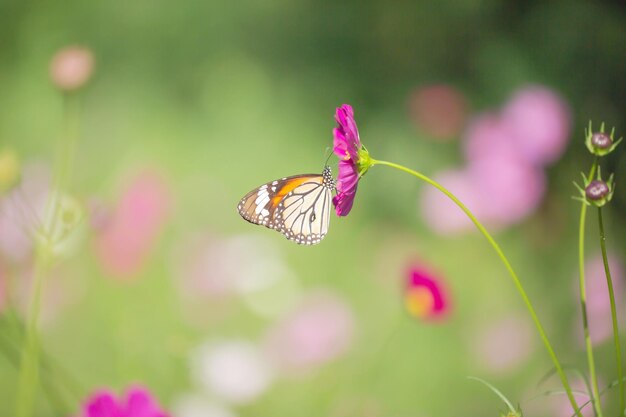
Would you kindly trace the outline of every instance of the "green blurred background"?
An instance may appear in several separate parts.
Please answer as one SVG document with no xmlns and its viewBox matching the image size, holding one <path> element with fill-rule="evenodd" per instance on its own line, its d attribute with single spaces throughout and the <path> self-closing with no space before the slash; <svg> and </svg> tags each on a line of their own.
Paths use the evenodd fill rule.
<svg viewBox="0 0 626 417">
<path fill-rule="evenodd" d="M 86 394 L 103 385 L 119 391 L 134 381 L 146 385 L 168 409 L 186 392 L 197 390 L 188 355 L 205 340 L 232 338 L 260 341 L 272 320 L 253 315 L 239 299 L 204 302 L 191 320 L 178 289 L 174 253 L 184 237 L 203 232 L 222 239 L 241 234 L 268 237 L 304 291 L 325 287 L 342 298 L 354 313 L 355 333 L 347 353 L 301 378 L 278 378 L 268 391 L 250 404 L 231 407 L 235 416 L 411 416 L 496 415 L 504 406 L 485 387 L 466 379 L 467 374 L 486 378 L 535 415 L 555 415 L 547 397 L 532 399 L 548 387 L 535 386 L 552 365 L 533 331 L 524 362 L 502 372 L 484 368 L 472 353 L 481 329 L 496 318 L 527 314 L 506 272 L 482 236 L 472 233 L 445 238 L 432 232 L 419 214 L 417 200 L 423 185 L 398 172 L 375 167 L 361 183 L 353 212 L 346 218 L 332 217 L 330 232 L 322 244 L 311 248 L 297 246 L 274 233 L 248 224 L 234 210 L 243 193 L 262 182 L 297 173 L 319 171 L 332 144 L 333 110 L 342 103 L 353 104 L 362 139 L 374 157 L 395 161 L 429 174 L 459 164 L 463 155 L 458 140 L 435 141 L 413 125 L 407 103 L 412 92 L 420 86 L 441 83 L 455 87 L 466 99 L 469 115 L 502 105 L 519 87 L 539 83 L 558 93 L 572 110 L 571 141 L 562 159 L 547 168 L 548 192 L 538 210 L 519 224 L 499 231 L 497 237 L 528 290 L 563 362 L 585 370 L 585 355 L 573 331 L 579 312 L 575 295 L 578 204 L 569 198 L 576 191 L 570 184 L 592 161 L 582 142 L 588 120 L 605 121 L 622 136 L 626 127 L 626 9 L 622 2 L 557 1 L 553 2 L 440 1 L 436 2 L 314 1 L 158 1 L 56 2 L 3 0 L 0 4 L 0 145 L 15 151 L 24 166 L 30 161 L 53 164 L 56 144 L 63 131 L 63 100 L 49 79 L 50 60 L 59 49 L 76 43 L 92 49 L 96 64 L 90 84 L 81 92 L 80 136 L 69 193 L 84 202 L 93 197 L 114 202 L 130 173 L 149 166 L 164 174 L 171 191 L 172 211 L 141 272 L 127 282 L 108 278 L 94 257 L 91 237 L 57 267 L 73 300 L 42 325 L 43 348 L 78 381 L 74 414 Z M 444 275 L 454 307 L 445 321 L 427 324 L 404 314 L 400 283 L 410 260 L 421 259 Z M 609 244 L 617 258 L 625 259 L 626 194 L 619 189 L 607 213 Z M 12 415 L 17 371 L 11 362 L 0 357 L 0 415 Z M 615 379 L 611 342 L 596 347 L 600 376 L 605 383 Z M 622 149 L 608 157 L 604 168 L 616 173 L 618 186 L 626 175 L 626 154 Z M 594 221 L 590 221 L 588 245 L 590 255 L 597 252 Z M 44 396 L 40 396 L 38 415 L 55 415 Z"/>
</svg>

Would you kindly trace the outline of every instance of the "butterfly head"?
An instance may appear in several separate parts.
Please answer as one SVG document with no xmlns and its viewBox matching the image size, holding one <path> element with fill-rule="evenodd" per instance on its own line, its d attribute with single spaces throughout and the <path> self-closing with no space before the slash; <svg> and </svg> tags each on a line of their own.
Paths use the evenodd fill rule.
<svg viewBox="0 0 626 417">
<path fill-rule="evenodd" d="M 322 173 L 323 181 L 323 185 L 328 188 L 333 189 L 335 188 L 335 181 L 332 175 L 331 169 L 327 164 L 323 169 Z"/>
</svg>

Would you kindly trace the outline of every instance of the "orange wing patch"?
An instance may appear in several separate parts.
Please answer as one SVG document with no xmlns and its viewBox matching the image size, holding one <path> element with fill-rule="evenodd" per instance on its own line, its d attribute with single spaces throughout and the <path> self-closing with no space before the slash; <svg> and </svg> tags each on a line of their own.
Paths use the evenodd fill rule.
<svg viewBox="0 0 626 417">
<path fill-rule="evenodd" d="M 314 176 L 305 176 L 297 177 L 293 178 L 286 182 L 280 190 L 278 190 L 271 200 L 271 206 L 276 207 L 288 193 L 304 183 L 309 182 L 314 182 L 321 183 L 323 179 L 320 175 L 316 175 Z"/>
</svg>

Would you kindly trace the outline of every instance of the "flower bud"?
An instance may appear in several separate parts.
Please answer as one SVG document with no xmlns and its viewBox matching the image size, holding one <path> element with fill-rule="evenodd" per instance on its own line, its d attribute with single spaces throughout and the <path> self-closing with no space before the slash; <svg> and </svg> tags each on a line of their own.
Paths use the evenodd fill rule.
<svg viewBox="0 0 626 417">
<path fill-rule="evenodd" d="M 586 135 L 585 144 L 590 152 L 598 157 L 606 155 L 613 151 L 621 141 L 622 137 L 615 142 L 614 135 L 614 129 L 612 129 L 610 134 L 605 133 L 604 123 L 601 124 L 600 131 L 592 132 L 592 126 L 590 121 L 587 131 L 586 129 Z"/>
<path fill-rule="evenodd" d="M 594 205 L 601 208 L 603 206 L 612 199 L 614 191 L 614 177 L 612 173 L 606 183 L 602 178 L 600 168 L 598 167 L 597 175 L 595 180 L 587 179 L 582 173 L 583 179 L 583 183 L 584 189 L 574 182 L 574 184 L 578 189 L 580 193 L 580 196 L 574 198 L 581 201 L 588 205 Z"/>
<path fill-rule="evenodd" d="M 602 132 L 597 132 L 592 134 L 591 138 L 591 142 L 594 147 L 600 149 L 606 149 L 610 147 L 613 143 L 613 142 L 610 136 Z"/>
<path fill-rule="evenodd" d="M 598 180 L 593 180 L 585 189 L 585 194 L 586 198 L 592 201 L 598 201 L 604 198 L 608 195 L 610 191 L 608 185 L 604 181 Z"/>
</svg>

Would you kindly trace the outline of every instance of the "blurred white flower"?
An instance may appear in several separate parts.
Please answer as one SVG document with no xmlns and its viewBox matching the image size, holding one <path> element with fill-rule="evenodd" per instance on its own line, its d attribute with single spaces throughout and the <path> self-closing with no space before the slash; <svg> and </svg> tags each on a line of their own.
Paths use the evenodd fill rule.
<svg viewBox="0 0 626 417">
<path fill-rule="evenodd" d="M 50 174 L 48 167 L 35 163 L 27 163 L 24 167 L 21 182 L 9 192 L 0 199 L 0 252 L 9 263 L 24 264 L 31 259 L 35 234 L 42 226 L 44 209 L 49 194 Z"/>
<path fill-rule="evenodd" d="M 354 332 L 354 318 L 352 312 L 345 302 L 335 295 L 320 291 L 311 294 L 303 298 L 297 307 L 284 316 L 268 333 L 266 343 L 268 354 L 277 366 L 279 370 L 287 374 L 303 374 L 340 356 L 346 352 L 352 343 Z"/>
<path fill-rule="evenodd" d="M 236 415 L 233 411 L 208 399 L 201 395 L 195 394 L 186 394 L 174 400 L 173 405 L 170 407 L 172 416 L 181 417 L 235 417 Z"/>
<path fill-rule="evenodd" d="M 272 317 L 282 313 L 291 306 L 299 291 L 299 284 L 295 276 L 285 263 L 272 240 L 258 235 L 240 235 L 227 238 L 218 238 L 207 234 L 190 237 L 175 249 L 174 273 L 183 294 L 187 298 L 205 301 L 206 298 L 221 299 L 239 296 L 253 312 L 266 317 Z"/>
<path fill-rule="evenodd" d="M 197 349 L 192 358 L 192 370 L 196 379 L 208 392 L 225 401 L 234 404 L 247 404 L 252 402 L 262 395 L 271 385 L 274 379 L 274 373 L 272 368 L 263 353 L 255 344 L 242 340 L 233 339 L 220 341 L 209 342 Z"/>
</svg>

